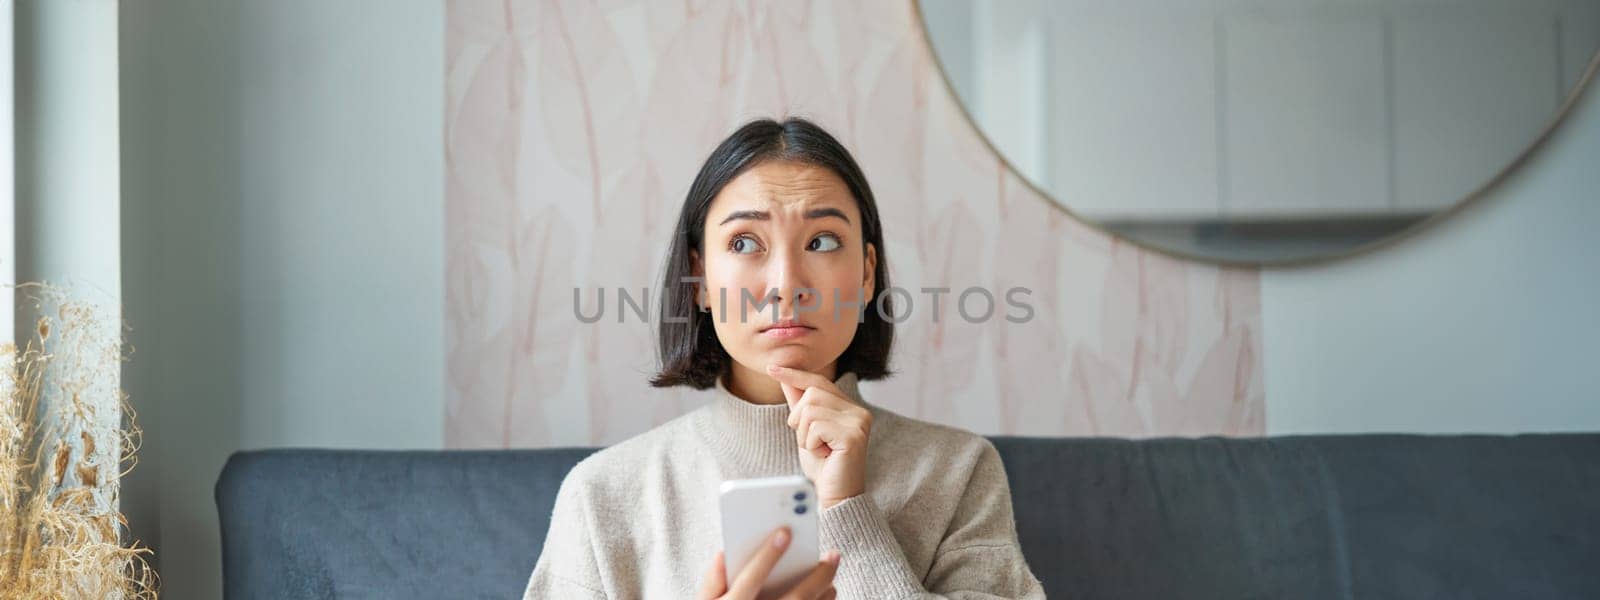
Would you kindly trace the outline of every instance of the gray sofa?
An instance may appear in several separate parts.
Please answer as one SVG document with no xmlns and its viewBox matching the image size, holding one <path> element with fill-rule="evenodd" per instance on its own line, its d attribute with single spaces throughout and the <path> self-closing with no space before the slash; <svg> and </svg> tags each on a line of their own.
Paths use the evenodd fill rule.
<svg viewBox="0 0 1600 600">
<path fill-rule="evenodd" d="M 992 437 L 1003 457 L 1013 490 L 1020 540 L 1031 566 L 1054 598 L 1600 598 L 1600 433 L 1508 436 L 1381 435 L 1129 440 Z M 276 450 L 241 452 L 230 458 L 215 488 L 222 530 L 226 598 L 518 598 L 543 542 L 554 495 L 565 472 L 592 448 L 515 451 L 364 451 Z"/>
</svg>

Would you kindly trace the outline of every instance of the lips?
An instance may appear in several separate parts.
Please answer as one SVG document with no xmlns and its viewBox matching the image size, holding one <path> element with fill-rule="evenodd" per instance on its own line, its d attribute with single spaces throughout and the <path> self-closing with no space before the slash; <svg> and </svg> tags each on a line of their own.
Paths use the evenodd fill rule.
<svg viewBox="0 0 1600 600">
<path fill-rule="evenodd" d="M 784 319 L 762 327 L 760 331 L 765 332 L 781 329 L 815 329 L 801 323 L 795 319 Z"/>
<path fill-rule="evenodd" d="M 793 319 L 785 319 L 761 328 L 761 335 L 766 338 L 780 340 L 792 340 L 810 335 L 814 328 L 803 324 Z"/>
</svg>

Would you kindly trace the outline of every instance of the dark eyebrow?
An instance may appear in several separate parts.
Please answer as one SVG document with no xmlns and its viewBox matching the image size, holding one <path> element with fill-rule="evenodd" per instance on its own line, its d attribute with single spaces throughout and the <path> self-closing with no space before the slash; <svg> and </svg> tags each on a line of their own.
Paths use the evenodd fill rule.
<svg viewBox="0 0 1600 600">
<path fill-rule="evenodd" d="M 732 221 L 744 219 L 765 221 L 770 219 L 770 213 L 757 210 L 744 210 L 731 213 L 718 224 L 722 225 Z M 822 207 L 809 210 L 803 215 L 808 219 L 814 219 L 828 217 L 837 217 L 849 224 L 849 219 L 841 210 L 831 207 Z"/>
<path fill-rule="evenodd" d="M 735 220 L 745 219 L 754 220 L 770 220 L 770 214 L 764 211 L 752 210 L 744 210 L 740 211 L 736 211 L 730 214 L 718 224 L 723 225 Z"/>
<path fill-rule="evenodd" d="M 830 216 L 837 217 L 843 220 L 848 224 L 850 219 L 839 209 L 831 207 L 823 207 L 809 210 L 804 216 L 808 219 L 816 219 Z"/>
</svg>

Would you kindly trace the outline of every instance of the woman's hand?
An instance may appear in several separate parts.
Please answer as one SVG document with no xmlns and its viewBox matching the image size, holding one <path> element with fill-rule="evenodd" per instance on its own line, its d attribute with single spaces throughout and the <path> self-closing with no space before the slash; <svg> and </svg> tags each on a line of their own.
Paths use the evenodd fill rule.
<svg viewBox="0 0 1600 600">
<path fill-rule="evenodd" d="M 717 552 L 703 577 L 697 600 L 752 600 L 756 598 L 771 571 L 788 547 L 789 535 L 787 527 L 780 527 L 767 537 L 767 541 L 750 561 L 743 568 L 730 587 L 727 582 L 723 551 Z M 813 570 L 792 587 L 779 596 L 779 600 L 833 600 L 837 597 L 832 582 L 839 563 L 838 551 L 828 551 Z"/>
<path fill-rule="evenodd" d="M 791 410 L 788 424 L 795 432 L 803 473 L 816 484 L 819 503 L 822 508 L 828 508 L 844 500 L 864 493 L 866 463 L 872 416 L 867 408 L 852 401 L 828 379 L 820 374 L 769 364 L 767 373 L 778 380 Z"/>
</svg>

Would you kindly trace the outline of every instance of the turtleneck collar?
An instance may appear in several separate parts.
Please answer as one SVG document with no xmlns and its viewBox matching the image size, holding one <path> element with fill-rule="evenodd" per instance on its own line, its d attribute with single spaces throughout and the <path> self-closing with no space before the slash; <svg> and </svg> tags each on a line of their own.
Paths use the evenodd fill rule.
<svg viewBox="0 0 1600 600">
<path fill-rule="evenodd" d="M 747 401 L 730 392 L 723 378 L 719 378 L 716 386 L 712 391 L 712 399 L 699 420 L 701 432 L 729 478 L 759 477 L 801 473 L 795 432 L 786 424 L 791 411 L 787 403 L 759 404 Z M 845 371 L 834 380 L 834 384 L 852 401 L 870 407 L 860 395 L 857 374 Z"/>
</svg>

